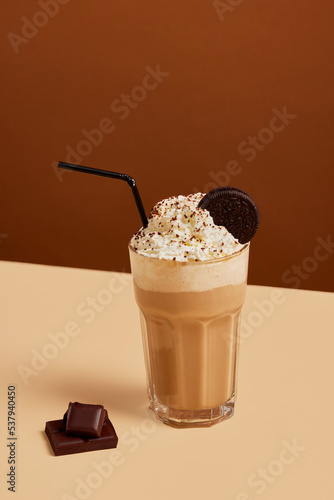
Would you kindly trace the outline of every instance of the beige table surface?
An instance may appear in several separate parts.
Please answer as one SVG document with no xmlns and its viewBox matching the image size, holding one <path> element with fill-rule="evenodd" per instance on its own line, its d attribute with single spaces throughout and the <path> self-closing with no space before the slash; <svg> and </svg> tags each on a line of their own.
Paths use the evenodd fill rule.
<svg viewBox="0 0 334 500">
<path fill-rule="evenodd" d="M 333 447 L 333 404 L 333 324 L 334 294 L 248 286 L 240 350 L 237 411 L 231 420 L 206 429 L 174 429 L 156 421 L 147 407 L 145 376 L 139 323 L 130 276 L 123 274 L 0 262 L 1 395 L 0 400 L 0 498 L 63 500 L 84 499 L 205 499 L 229 500 L 270 499 L 332 500 L 334 496 Z M 61 418 L 70 401 L 104 404 L 119 436 L 118 450 L 106 450 L 58 457 L 54 456 L 44 432 L 45 421 Z M 6 476 L 8 472 L 7 389 L 9 385 L 16 385 L 16 494 L 7 490 Z"/>
</svg>

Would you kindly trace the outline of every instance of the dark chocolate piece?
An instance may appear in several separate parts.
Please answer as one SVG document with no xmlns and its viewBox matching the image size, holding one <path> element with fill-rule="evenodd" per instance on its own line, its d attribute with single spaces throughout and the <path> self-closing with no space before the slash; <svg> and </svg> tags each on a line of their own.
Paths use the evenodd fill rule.
<svg viewBox="0 0 334 500">
<path fill-rule="evenodd" d="M 105 418 L 105 411 L 103 405 L 83 404 L 76 402 L 70 402 L 66 415 L 66 435 L 82 437 L 89 437 L 96 438 L 100 436 Z"/>
<path fill-rule="evenodd" d="M 100 437 L 96 438 L 85 438 L 66 435 L 65 430 L 65 424 L 63 419 L 59 420 L 50 421 L 46 423 L 45 431 L 49 439 L 52 448 L 56 456 L 78 453 L 89 451 L 108 449 L 117 447 L 118 438 L 112 424 L 107 417 L 102 427 L 102 431 Z"/>
<path fill-rule="evenodd" d="M 249 242 L 256 232 L 260 222 L 260 217 L 258 208 L 252 198 L 245 192 L 237 188 L 225 186 L 214 189 L 205 195 L 197 206 L 202 209 L 207 209 L 212 217 L 215 224 L 219 226 L 225 226 L 228 231 L 242 244 Z"/>
</svg>

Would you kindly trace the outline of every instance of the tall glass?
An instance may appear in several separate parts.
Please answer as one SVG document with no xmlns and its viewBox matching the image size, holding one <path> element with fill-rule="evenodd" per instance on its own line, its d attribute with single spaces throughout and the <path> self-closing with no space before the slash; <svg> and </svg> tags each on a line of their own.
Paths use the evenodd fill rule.
<svg viewBox="0 0 334 500">
<path fill-rule="evenodd" d="M 136 300 L 140 310 L 141 325 L 146 368 L 149 403 L 157 418 L 167 424 L 177 427 L 194 427 L 208 426 L 231 417 L 234 412 L 237 373 L 238 341 L 241 308 L 245 299 L 248 265 L 249 243 L 242 250 L 230 256 L 209 261 L 189 262 L 166 261 L 138 254 L 129 246 L 131 266 Z"/>
</svg>

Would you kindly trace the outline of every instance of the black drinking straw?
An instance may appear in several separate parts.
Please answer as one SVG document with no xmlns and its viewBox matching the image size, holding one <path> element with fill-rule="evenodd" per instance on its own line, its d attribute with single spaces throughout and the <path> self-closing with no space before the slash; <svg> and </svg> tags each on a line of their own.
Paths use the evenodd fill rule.
<svg viewBox="0 0 334 500">
<path fill-rule="evenodd" d="M 140 217 L 143 225 L 143 227 L 147 227 L 148 223 L 143 204 L 137 188 L 135 179 L 127 174 L 120 173 L 93 168 L 59 161 L 58 164 L 58 168 L 60 168 L 92 174 L 100 176 L 113 178 L 122 180 L 128 183 L 131 188 Z"/>
</svg>

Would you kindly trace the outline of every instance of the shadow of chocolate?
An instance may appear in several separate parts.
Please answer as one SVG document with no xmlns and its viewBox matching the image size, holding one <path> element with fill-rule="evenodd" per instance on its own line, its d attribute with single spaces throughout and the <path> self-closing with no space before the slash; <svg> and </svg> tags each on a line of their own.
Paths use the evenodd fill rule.
<svg viewBox="0 0 334 500">
<path fill-rule="evenodd" d="M 130 414 L 143 417 L 147 415 L 148 401 L 147 393 L 145 383 L 138 383 L 134 384 L 120 379 L 116 380 L 102 380 L 96 376 L 90 376 L 84 379 L 81 373 L 79 377 L 73 372 L 66 377 L 62 374 L 61 382 L 55 380 L 53 385 L 48 387 L 48 393 L 52 394 L 52 398 L 61 401 L 65 412 L 69 402 L 76 402 L 91 404 L 99 404 L 103 405 L 111 417 L 114 410 L 120 413 Z M 62 418 L 62 414 L 56 418 Z"/>
</svg>

